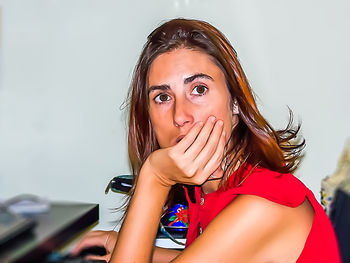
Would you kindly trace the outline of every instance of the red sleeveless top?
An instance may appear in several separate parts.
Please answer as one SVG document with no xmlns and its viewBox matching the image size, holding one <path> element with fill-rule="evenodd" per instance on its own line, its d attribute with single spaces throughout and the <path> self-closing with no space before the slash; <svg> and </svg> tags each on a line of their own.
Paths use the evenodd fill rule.
<svg viewBox="0 0 350 263">
<path fill-rule="evenodd" d="M 339 250 L 335 234 L 331 223 L 323 209 L 317 201 L 312 193 L 304 184 L 291 174 L 282 174 L 259 167 L 253 169 L 250 165 L 246 165 L 246 167 L 242 167 L 231 175 L 226 188 L 221 187 L 216 191 L 206 195 L 201 199 L 201 191 L 200 187 L 195 187 L 195 203 L 191 202 L 186 189 L 185 189 L 189 206 L 189 225 L 188 229 L 186 247 L 190 245 L 196 238 L 207 226 L 213 218 L 240 194 L 246 194 L 259 196 L 276 203 L 291 207 L 297 207 L 307 198 L 313 207 L 315 212 L 312 226 L 303 249 L 297 261 L 298 263 L 305 262 L 329 262 L 336 263 L 341 262 Z"/>
</svg>

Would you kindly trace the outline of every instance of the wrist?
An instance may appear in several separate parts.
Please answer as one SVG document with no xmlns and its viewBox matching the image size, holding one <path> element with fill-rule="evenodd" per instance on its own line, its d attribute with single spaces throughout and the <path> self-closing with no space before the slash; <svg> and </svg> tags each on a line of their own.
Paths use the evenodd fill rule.
<svg viewBox="0 0 350 263">
<path fill-rule="evenodd" d="M 141 260 L 150 259 L 151 257 L 154 241 L 157 233 L 159 221 L 163 210 L 164 205 L 171 187 L 163 184 L 154 173 L 147 160 L 142 167 L 137 180 L 135 191 L 131 199 L 125 219 L 118 235 L 118 241 L 112 255 L 112 262 L 140 262 Z M 140 253 L 134 252 L 141 248 Z"/>
<path fill-rule="evenodd" d="M 169 191 L 172 186 L 175 185 L 175 182 L 167 178 L 163 175 L 161 171 L 159 171 L 158 167 L 154 167 L 151 160 L 152 156 L 152 155 L 148 158 L 147 158 L 141 169 L 139 176 L 139 180 L 141 179 L 151 181 L 153 186 L 157 187 L 162 188 Z"/>
</svg>

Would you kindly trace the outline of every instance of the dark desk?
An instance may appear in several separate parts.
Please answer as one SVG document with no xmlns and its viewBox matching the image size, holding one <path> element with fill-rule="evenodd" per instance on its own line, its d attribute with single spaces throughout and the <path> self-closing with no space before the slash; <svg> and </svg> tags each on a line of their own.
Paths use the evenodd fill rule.
<svg viewBox="0 0 350 263">
<path fill-rule="evenodd" d="M 97 222 L 99 218 L 99 209 L 97 204 L 67 203 L 52 203 L 49 213 L 37 215 L 33 217 L 38 224 L 37 225 L 32 233 L 22 236 L 4 247 L 0 248 L 0 263 L 40 262 L 50 253 L 54 250 L 60 247 L 65 243 L 81 232 Z"/>
</svg>

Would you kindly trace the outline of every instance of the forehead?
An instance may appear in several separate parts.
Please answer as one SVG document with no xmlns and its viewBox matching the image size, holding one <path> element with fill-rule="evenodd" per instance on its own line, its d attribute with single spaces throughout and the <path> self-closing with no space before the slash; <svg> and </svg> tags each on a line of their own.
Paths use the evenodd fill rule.
<svg viewBox="0 0 350 263">
<path fill-rule="evenodd" d="M 170 79 L 184 79 L 194 74 L 203 73 L 211 76 L 214 80 L 220 78 L 224 77 L 222 70 L 214 63 L 214 59 L 207 54 L 201 51 L 184 48 L 180 48 L 160 55 L 153 61 L 150 67 L 149 72 L 148 80 L 149 86 L 154 85 L 161 84 L 162 82 L 166 82 Z"/>
</svg>

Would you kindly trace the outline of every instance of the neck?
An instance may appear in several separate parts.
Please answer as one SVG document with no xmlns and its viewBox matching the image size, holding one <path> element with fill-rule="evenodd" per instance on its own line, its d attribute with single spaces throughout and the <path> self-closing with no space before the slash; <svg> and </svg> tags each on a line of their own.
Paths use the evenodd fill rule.
<svg viewBox="0 0 350 263">
<path fill-rule="evenodd" d="M 216 170 L 202 186 L 201 188 L 203 193 L 206 194 L 208 194 L 215 191 L 219 188 L 223 175 L 224 171 L 220 168 Z"/>
<path fill-rule="evenodd" d="M 224 171 L 220 168 L 218 168 L 201 187 L 203 195 L 204 194 L 208 194 L 217 190 L 221 185 L 221 183 L 223 179 Z M 230 171 L 230 174 L 226 174 L 226 176 L 230 176 L 232 172 L 237 170 L 242 162 L 238 161 L 237 162 L 233 169 L 228 171 Z"/>
</svg>

